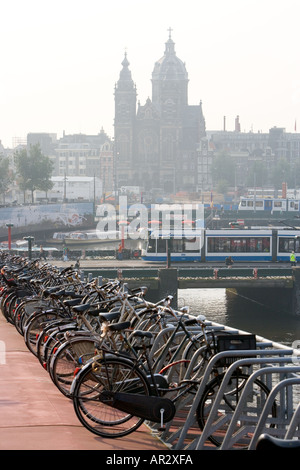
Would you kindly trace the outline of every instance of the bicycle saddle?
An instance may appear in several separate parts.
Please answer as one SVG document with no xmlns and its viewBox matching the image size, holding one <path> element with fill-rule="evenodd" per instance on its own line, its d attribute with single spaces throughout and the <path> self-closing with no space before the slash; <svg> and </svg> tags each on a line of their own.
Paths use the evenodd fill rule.
<svg viewBox="0 0 300 470">
<path fill-rule="evenodd" d="M 109 325 L 108 328 L 111 331 L 118 331 L 126 329 L 130 327 L 130 322 L 119 322 L 121 323 L 117 323 Z"/>
<path fill-rule="evenodd" d="M 87 310 L 91 307 L 91 304 L 87 303 L 88 304 L 75 305 L 73 309 L 74 311 L 79 312 L 83 312 Z"/>
<path fill-rule="evenodd" d="M 120 312 L 118 311 L 114 312 L 101 313 L 99 316 L 100 321 L 102 322 L 106 321 L 110 322 L 110 321 L 118 319 L 120 316 Z"/>
<path fill-rule="evenodd" d="M 151 332 L 147 331 L 139 330 L 135 330 L 137 331 L 133 332 L 132 336 L 141 337 L 152 338 L 152 336 L 153 336 Z"/>
<path fill-rule="evenodd" d="M 75 306 L 79 304 L 80 304 L 80 303 L 82 299 L 80 298 L 73 298 L 75 299 L 68 300 L 64 300 L 63 304 L 70 307 L 71 306 Z"/>
</svg>

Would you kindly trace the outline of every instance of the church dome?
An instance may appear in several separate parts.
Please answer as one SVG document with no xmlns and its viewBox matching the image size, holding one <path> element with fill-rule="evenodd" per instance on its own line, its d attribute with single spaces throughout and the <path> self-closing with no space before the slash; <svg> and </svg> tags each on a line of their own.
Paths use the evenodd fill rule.
<svg viewBox="0 0 300 470">
<path fill-rule="evenodd" d="M 164 55 L 161 59 L 156 62 L 152 74 L 152 80 L 188 80 L 188 76 L 185 65 L 176 55 L 175 50 L 175 44 L 171 37 L 171 33 L 169 33 L 169 38 L 165 45 L 165 51 Z"/>
</svg>

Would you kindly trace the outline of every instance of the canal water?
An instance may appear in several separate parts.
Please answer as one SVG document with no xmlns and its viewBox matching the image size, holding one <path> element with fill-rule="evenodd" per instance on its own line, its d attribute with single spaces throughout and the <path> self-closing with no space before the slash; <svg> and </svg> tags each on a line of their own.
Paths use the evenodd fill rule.
<svg viewBox="0 0 300 470">
<path fill-rule="evenodd" d="M 289 311 L 283 307 L 277 308 L 271 305 L 271 299 L 266 298 L 261 301 L 254 300 L 247 296 L 239 294 L 235 289 L 185 289 L 178 292 L 178 306 L 189 305 L 191 314 L 204 314 L 208 320 L 224 325 L 258 335 L 270 340 L 289 346 L 295 341 L 300 339 L 300 316 L 296 317 Z"/>
</svg>

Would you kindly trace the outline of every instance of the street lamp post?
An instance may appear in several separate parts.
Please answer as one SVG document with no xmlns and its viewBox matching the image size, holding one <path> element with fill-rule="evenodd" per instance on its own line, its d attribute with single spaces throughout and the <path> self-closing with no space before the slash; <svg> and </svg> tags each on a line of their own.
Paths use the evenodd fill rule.
<svg viewBox="0 0 300 470">
<path fill-rule="evenodd" d="M 66 189 L 67 183 L 67 177 L 65 172 L 64 175 L 64 180 L 63 195 L 63 202 L 66 203 L 67 201 L 67 187 Z"/>
<path fill-rule="evenodd" d="M 26 236 L 28 237 L 24 237 L 22 238 L 28 242 L 28 257 L 30 261 L 32 258 L 32 244 L 34 240 L 34 237 L 30 236 Z"/>
<path fill-rule="evenodd" d="M 11 229 L 14 225 L 11 223 L 7 223 L 6 226 L 8 229 L 8 249 L 11 250 Z"/>
</svg>

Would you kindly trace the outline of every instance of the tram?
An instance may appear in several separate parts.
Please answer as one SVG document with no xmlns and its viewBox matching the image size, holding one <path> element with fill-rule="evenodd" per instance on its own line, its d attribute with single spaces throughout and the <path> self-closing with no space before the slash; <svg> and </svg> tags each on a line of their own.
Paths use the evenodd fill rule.
<svg viewBox="0 0 300 470">
<path fill-rule="evenodd" d="M 169 250 L 171 261 L 178 262 L 188 262 L 201 261 L 202 246 L 204 241 L 203 234 L 203 230 L 199 229 L 191 230 L 193 229 L 175 230 L 162 230 L 158 229 L 150 232 L 145 249 L 142 249 L 142 259 L 149 261 L 157 261 L 161 262 L 167 260 L 167 255 Z"/>
<path fill-rule="evenodd" d="M 295 199 L 267 198 L 243 197 L 241 197 L 238 208 L 239 211 L 258 211 L 281 212 L 287 212 L 300 213 L 300 201 Z"/>
<path fill-rule="evenodd" d="M 167 261 L 168 253 L 172 262 L 180 262 L 224 262 L 227 257 L 231 256 L 234 261 L 247 262 L 264 262 L 289 261 L 290 253 L 293 251 L 300 256 L 300 231 L 281 229 L 283 230 L 271 229 L 222 229 L 218 230 L 198 229 L 187 231 L 167 232 L 157 230 L 150 233 L 147 242 L 146 247 L 142 252 L 142 259 L 151 262 L 156 261 L 160 262 Z"/>
</svg>

